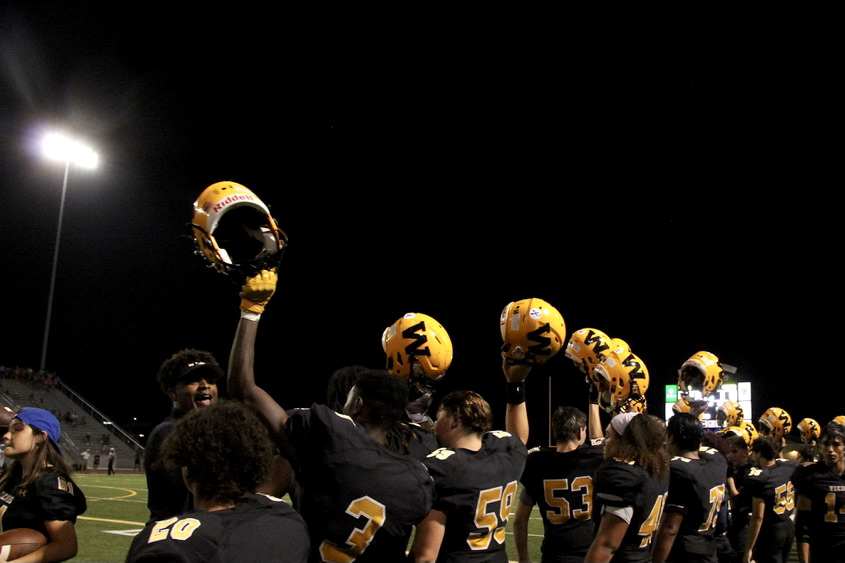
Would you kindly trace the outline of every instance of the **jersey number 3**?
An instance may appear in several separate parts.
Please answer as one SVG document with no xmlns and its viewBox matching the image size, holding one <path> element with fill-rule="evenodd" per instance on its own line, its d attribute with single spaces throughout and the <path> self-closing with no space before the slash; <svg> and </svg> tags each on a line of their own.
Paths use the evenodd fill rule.
<svg viewBox="0 0 845 563">
<path fill-rule="evenodd" d="M 368 496 L 364 496 L 354 500 L 349 504 L 346 513 L 355 518 L 365 517 L 367 521 L 363 528 L 356 528 L 350 533 L 345 546 L 340 546 L 328 540 L 324 540 L 320 546 L 320 553 L 323 561 L 334 563 L 351 563 L 365 550 L 372 540 L 374 535 L 383 524 L 385 519 L 386 511 L 385 505 Z"/>
</svg>

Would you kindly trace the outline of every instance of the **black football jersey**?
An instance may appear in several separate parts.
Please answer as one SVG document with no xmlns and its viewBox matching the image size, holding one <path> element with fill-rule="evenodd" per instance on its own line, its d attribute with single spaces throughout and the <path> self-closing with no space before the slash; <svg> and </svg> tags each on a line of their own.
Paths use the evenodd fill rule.
<svg viewBox="0 0 845 563">
<path fill-rule="evenodd" d="M 722 504 L 726 501 L 726 489 L 727 459 L 713 448 L 701 448 L 698 459 L 675 456 L 670 461 L 670 484 L 665 510 L 669 512 L 678 512 L 683 514 L 683 519 L 668 558 L 669 561 L 690 561 L 715 556 L 714 534 Z"/>
<path fill-rule="evenodd" d="M 446 528 L 437 562 L 507 562 L 507 557 L 504 548 L 507 521 L 517 494 L 518 482 L 524 468 L 527 451 L 520 439 L 506 432 L 493 431 L 485 434 L 479 452 L 462 449 L 440 448 L 430 453 L 424 462 L 435 482 L 436 498 L 433 508 L 444 512 L 447 516 Z"/>
<path fill-rule="evenodd" d="M 396 452 L 372 439 L 364 428 L 354 423 L 352 419 L 325 406 L 315 404 L 309 409 L 294 409 L 286 424 L 286 431 L 297 456 L 297 485 L 296 506 L 307 523 L 312 541 L 312 559 L 316 561 L 375 562 L 403 560 L 412 528 L 424 518 L 432 506 L 434 486 L 426 468 L 420 461 Z"/>
<path fill-rule="evenodd" d="M 776 459 L 774 465 L 764 468 L 754 468 L 750 471 L 745 484 L 752 498 L 762 498 L 765 503 L 765 514 L 761 533 L 774 523 L 779 522 L 791 521 L 794 511 L 795 504 L 793 483 L 791 481 L 791 477 L 796 468 L 796 463 L 783 459 Z"/>
<path fill-rule="evenodd" d="M 234 508 L 215 511 L 193 510 L 180 515 L 149 524 L 133 541 L 126 559 L 127 563 L 177 562 L 182 563 L 274 563 L 281 561 L 304 563 L 308 561 L 310 546 L 308 533 L 302 517 L 290 506 L 279 499 L 262 495 L 248 495 Z"/>
<path fill-rule="evenodd" d="M 612 560 L 615 563 L 642 563 L 651 561 L 652 540 L 659 524 L 663 510 L 669 483 L 669 479 L 650 474 L 636 464 L 615 460 L 609 460 L 599 467 L 595 481 L 595 494 L 605 507 L 632 508 L 632 516 L 623 539 Z"/>
<path fill-rule="evenodd" d="M 592 541 L 595 529 L 593 517 L 593 491 L 595 474 L 603 461 L 604 445 L 585 445 L 572 451 L 560 452 L 550 448 L 530 450 L 521 480 L 523 485 L 522 502 L 531 505 L 537 505 L 544 524 L 544 537 L 541 549 L 545 559 L 551 560 L 555 555 L 585 555 Z"/>
<path fill-rule="evenodd" d="M 823 461 L 799 467 L 793 476 L 796 494 L 810 498 L 811 503 L 810 542 L 811 560 L 835 563 L 845 562 L 845 475 L 839 475 L 831 470 Z"/>
<path fill-rule="evenodd" d="M 0 531 L 16 528 L 29 528 L 34 529 L 49 537 L 44 521 L 64 520 L 76 523 L 77 516 L 87 511 L 86 497 L 71 478 L 50 467 L 42 470 L 36 480 L 22 491 L 3 491 L 0 495 Z"/>
</svg>

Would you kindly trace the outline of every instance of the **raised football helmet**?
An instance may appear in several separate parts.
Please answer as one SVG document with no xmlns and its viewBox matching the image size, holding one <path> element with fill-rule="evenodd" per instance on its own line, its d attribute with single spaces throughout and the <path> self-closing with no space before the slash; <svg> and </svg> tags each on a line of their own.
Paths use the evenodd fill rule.
<svg viewBox="0 0 845 563">
<path fill-rule="evenodd" d="M 804 418 L 798 423 L 797 428 L 800 434 L 801 440 L 804 444 L 809 444 L 819 439 L 821 432 L 821 428 L 818 422 L 811 418 Z"/>
<path fill-rule="evenodd" d="M 583 328 L 573 333 L 569 339 L 565 351 L 565 355 L 587 376 L 587 380 L 591 381 L 591 375 L 593 370 L 600 360 L 600 354 L 610 349 L 611 338 L 603 332 L 597 329 L 587 328 Z"/>
<path fill-rule="evenodd" d="M 770 435 L 777 440 L 781 439 L 790 432 L 792 423 L 790 415 L 783 408 L 771 407 L 765 411 L 758 421 L 758 432 L 765 435 Z"/>
<path fill-rule="evenodd" d="M 672 406 L 673 413 L 677 414 L 680 413 L 690 413 L 696 415 L 700 421 L 705 411 L 706 401 L 690 399 L 686 394 L 680 394 L 676 402 Z"/>
<path fill-rule="evenodd" d="M 759 434 L 753 424 L 749 421 L 742 420 L 738 425 L 726 427 L 718 432 L 724 436 L 735 435 L 742 437 L 749 448 L 757 438 Z"/>
<path fill-rule="evenodd" d="M 231 181 L 214 183 L 205 189 L 194 203 L 193 220 L 191 225 L 198 253 L 204 257 L 215 270 L 233 277 L 236 283 L 242 283 L 247 278 L 263 270 L 278 266 L 288 242 L 287 236 L 277 225 L 268 208 L 249 188 Z"/>
<path fill-rule="evenodd" d="M 607 391 L 599 393 L 599 405 L 608 413 L 624 412 L 630 408 L 629 403 L 640 399 L 645 396 L 649 383 L 649 375 L 647 367 L 641 359 L 630 351 L 620 350 L 621 354 L 611 352 L 594 368 L 594 373 L 597 378 L 606 382 Z"/>
<path fill-rule="evenodd" d="M 686 393 L 695 390 L 700 391 L 703 397 L 707 396 L 715 391 L 721 386 L 723 378 L 723 370 L 717 357 L 712 353 L 705 351 L 699 351 L 683 363 L 679 375 L 678 386 L 680 391 Z"/>
<path fill-rule="evenodd" d="M 737 426 L 739 422 L 743 420 L 743 410 L 740 404 L 734 401 L 726 401 L 717 407 L 716 412 L 716 416 L 719 427 L 726 426 Z"/>
<path fill-rule="evenodd" d="M 384 330 L 382 337 L 382 345 L 387 357 L 387 370 L 396 375 L 410 379 L 412 384 L 417 383 L 427 387 L 442 378 L 449 367 L 453 358 L 453 348 L 451 340 L 447 332 L 439 322 L 427 315 L 419 313 L 407 313 Z"/>
<path fill-rule="evenodd" d="M 500 318 L 500 330 L 503 341 L 502 356 L 509 361 L 518 363 L 541 364 L 555 355 L 564 346 L 566 331 L 564 319 L 552 305 L 539 298 L 530 298 L 509 303 L 502 311 Z"/>
<path fill-rule="evenodd" d="M 834 417 L 834 419 L 830 422 L 845 426 L 845 415 L 841 415 Z"/>
</svg>

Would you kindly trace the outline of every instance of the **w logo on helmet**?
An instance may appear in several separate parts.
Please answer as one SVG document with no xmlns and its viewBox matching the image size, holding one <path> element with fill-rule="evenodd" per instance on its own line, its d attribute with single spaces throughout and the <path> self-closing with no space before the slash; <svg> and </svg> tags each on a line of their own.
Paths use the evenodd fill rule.
<svg viewBox="0 0 845 563">
<path fill-rule="evenodd" d="M 405 348 L 405 353 L 409 356 L 430 356 L 431 354 L 429 347 L 421 348 L 424 344 L 427 344 L 428 340 L 426 333 L 426 329 L 424 321 L 422 321 L 405 329 L 402 333 L 402 337 L 410 341 Z"/>
<path fill-rule="evenodd" d="M 530 342 L 536 342 L 528 347 L 529 352 L 536 354 L 542 354 L 546 355 L 551 353 L 551 338 L 547 336 L 550 332 L 550 327 L 549 323 L 545 323 L 536 329 L 528 332 L 526 335 Z"/>
</svg>

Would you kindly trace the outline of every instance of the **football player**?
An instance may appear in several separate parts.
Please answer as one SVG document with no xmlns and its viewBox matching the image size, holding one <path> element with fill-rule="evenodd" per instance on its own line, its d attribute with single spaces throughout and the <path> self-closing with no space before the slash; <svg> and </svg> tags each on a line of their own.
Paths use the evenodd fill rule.
<svg viewBox="0 0 845 563">
<path fill-rule="evenodd" d="M 223 370 L 210 352 L 193 349 L 183 349 L 173 355 L 162 363 L 156 376 L 162 391 L 172 402 L 170 415 L 152 430 L 147 441 L 144 466 L 148 492 L 149 523 L 178 515 L 193 507 L 193 500 L 183 481 L 180 470 L 169 470 L 159 463 L 162 444 L 178 420 L 191 411 L 215 404 L 218 399 L 217 380 L 223 377 Z"/>
<path fill-rule="evenodd" d="M 186 563 L 205 563 L 211 561 L 221 561 L 249 563 L 288 561 L 306 563 L 310 552 L 309 535 L 302 517 L 289 505 L 277 498 L 254 493 L 271 471 L 274 449 L 265 429 L 252 412 L 240 403 L 229 401 L 193 411 L 179 420 L 165 442 L 162 453 L 164 463 L 183 474 L 194 499 L 194 509 L 183 514 L 149 524 L 133 541 L 126 561 L 130 563 L 153 561 L 178 561 Z"/>
<path fill-rule="evenodd" d="M 728 493 L 730 497 L 731 519 L 727 535 L 733 549 L 738 554 L 745 554 L 748 538 L 748 527 L 751 510 L 751 498 L 745 484 L 747 477 L 754 467 L 749 456 L 749 444 L 741 433 L 725 433 L 729 448 L 727 458 L 730 466 L 726 483 Z"/>
<path fill-rule="evenodd" d="M 293 453 L 298 489 L 296 505 L 307 524 L 311 538 L 313 560 L 375 562 L 403 560 L 411 528 L 422 520 L 431 508 L 434 490 L 431 478 L 421 462 L 387 447 L 389 431 L 403 418 L 409 394 L 408 382 L 383 370 L 370 370 L 358 375 L 341 414 L 325 405 L 315 403 L 309 408 L 294 409 L 289 413 L 265 391 L 256 385 L 254 373 L 255 344 L 260 318 L 275 290 L 277 277 L 274 270 L 264 270 L 246 280 L 241 293 L 241 314 L 230 357 L 228 387 L 231 395 L 245 402 L 257 412 L 276 442 L 289 444 Z"/>
<path fill-rule="evenodd" d="M 821 446 L 821 461 L 798 467 L 792 477 L 798 498 L 796 508 L 795 528 L 799 559 L 802 563 L 823 561 L 833 563 L 845 563 L 845 426 L 835 423 L 830 423 L 823 428 L 819 441 Z"/>
<path fill-rule="evenodd" d="M 763 436 L 754 441 L 751 448 L 751 457 L 757 467 L 751 470 L 744 484 L 752 498 L 752 508 L 749 526 L 748 540 L 743 557 L 743 563 L 787 563 L 794 536 L 792 518 L 794 510 L 794 490 L 790 478 L 796 466 L 793 462 L 778 457 L 780 447 L 772 436 Z"/>
<path fill-rule="evenodd" d="M 595 537 L 584 561 L 637 563 L 650 561 L 653 535 L 659 524 L 668 487 L 669 460 L 667 451 L 662 446 L 665 435 L 665 425 L 657 418 L 646 413 L 630 412 L 615 416 L 606 429 L 605 456 L 606 463 L 598 469 L 594 486 L 595 497 L 603 503 L 601 517 Z"/>
<path fill-rule="evenodd" d="M 587 444 L 587 415 L 576 407 L 567 406 L 557 408 L 552 417 L 552 430 L 556 448 L 533 448 L 529 453 L 521 479 L 523 489 L 517 507 L 514 522 L 514 538 L 520 561 L 528 561 L 528 523 L 534 504 L 538 505 L 544 528 L 544 537 L 541 548 L 543 563 L 574 563 L 583 561 L 594 534 L 594 521 L 592 517 L 594 480 L 596 472 L 603 459 L 604 448 L 600 439 Z"/>
<path fill-rule="evenodd" d="M 655 542 L 653 557 L 655 563 L 670 561 L 680 563 L 716 563 L 716 550 L 714 535 L 721 506 L 725 498 L 727 465 L 725 457 L 715 450 L 701 447 L 703 428 L 698 418 L 688 412 L 672 415 L 667 424 L 668 450 L 672 456 L 669 488 L 663 518 Z"/>
</svg>

